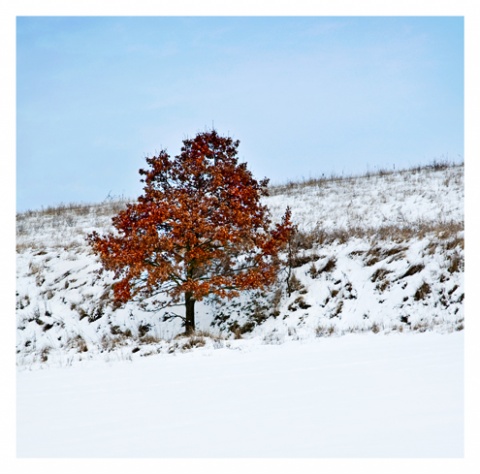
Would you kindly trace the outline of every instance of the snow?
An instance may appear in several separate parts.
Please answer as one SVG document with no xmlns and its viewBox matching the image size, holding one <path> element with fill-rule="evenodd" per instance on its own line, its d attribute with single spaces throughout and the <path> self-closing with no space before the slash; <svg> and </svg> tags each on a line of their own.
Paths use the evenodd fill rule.
<svg viewBox="0 0 480 474">
<path fill-rule="evenodd" d="M 335 180 L 322 180 L 307 187 L 297 184 L 277 188 L 267 202 L 277 221 L 283 213 L 286 205 L 292 208 L 292 220 L 300 225 L 300 230 L 310 230 L 320 225 L 326 229 L 345 228 L 358 226 L 378 228 L 383 225 L 412 224 L 421 221 L 446 221 L 463 219 L 464 201 L 458 197 L 463 195 L 463 167 L 453 167 L 442 171 L 410 170 L 389 174 L 377 174 L 359 178 L 355 177 Z"/>
<path fill-rule="evenodd" d="M 215 457 L 463 457 L 463 333 L 445 335 L 433 333 L 392 335 L 355 335 L 304 342 L 291 342 L 281 345 L 245 346 L 239 350 L 217 349 L 196 353 L 152 357 L 132 362 L 105 363 L 92 361 L 73 367 L 19 372 L 17 379 L 17 454 L 21 457 Z"/>
<path fill-rule="evenodd" d="M 205 300 L 196 304 L 197 328 L 223 338 L 231 338 L 233 324 L 240 328 L 250 325 L 254 331 L 243 331 L 243 338 L 251 337 L 271 343 L 314 338 L 322 334 L 344 334 L 374 330 L 383 332 L 432 330 L 443 332 L 459 331 L 464 327 L 463 166 L 453 166 L 438 170 L 429 169 L 319 182 L 309 185 L 274 188 L 266 201 L 275 222 L 279 220 L 287 205 L 291 206 L 294 221 L 301 231 L 346 229 L 348 238 L 331 240 L 300 251 L 307 263 L 294 267 L 294 273 L 305 289 L 288 296 L 280 285 L 277 289 L 283 294 L 277 304 L 271 300 L 275 290 L 265 297 L 254 292 L 230 301 Z M 99 263 L 86 244 L 85 236 L 93 230 L 105 231 L 110 228 L 109 219 L 125 202 L 114 202 L 49 212 L 26 213 L 17 217 L 17 363 L 22 369 L 46 365 L 68 365 L 82 359 L 111 357 L 111 352 L 117 352 L 120 357 L 140 357 L 146 354 L 172 351 L 173 339 L 181 330 L 179 319 L 163 323 L 161 315 L 143 311 L 134 302 L 114 311 L 106 302 L 112 278 L 109 274 L 98 275 Z M 383 226 L 393 226 L 386 238 L 378 238 L 376 231 Z M 330 271 L 320 271 L 330 258 L 336 262 Z M 146 326 L 150 343 L 138 336 Z M 420 230 L 403 238 L 403 228 Z M 419 269 L 412 275 L 405 274 L 415 266 Z M 420 295 L 416 294 L 423 285 L 427 289 Z M 372 234 L 356 235 L 359 229 Z M 453 271 L 452 263 L 461 262 Z M 447 236 L 441 234 L 451 226 Z"/>
<path fill-rule="evenodd" d="M 334 237 L 301 250 L 302 261 L 293 269 L 302 286 L 288 297 L 282 283 L 269 294 L 246 293 L 232 301 L 207 300 L 196 304 L 198 329 L 206 331 L 195 339 L 176 337 L 182 329 L 178 320 L 163 322 L 161 317 L 130 303 L 118 310 L 106 304 L 111 275 L 96 273 L 101 266 L 84 241 L 90 231 L 109 231 L 111 217 L 126 202 L 115 202 L 49 212 L 30 212 L 17 216 L 16 344 L 17 380 L 17 455 L 21 458 L 220 458 L 311 458 L 463 458 L 464 449 L 463 354 L 464 342 L 464 298 L 463 165 L 442 169 L 424 169 L 275 188 L 265 202 L 277 222 L 288 204 L 301 232 L 346 230 L 342 237 Z M 251 328 L 237 334 L 232 325 Z M 323 270 L 328 261 L 336 262 L 329 270 Z M 273 303 L 276 290 L 282 296 Z"/>
</svg>

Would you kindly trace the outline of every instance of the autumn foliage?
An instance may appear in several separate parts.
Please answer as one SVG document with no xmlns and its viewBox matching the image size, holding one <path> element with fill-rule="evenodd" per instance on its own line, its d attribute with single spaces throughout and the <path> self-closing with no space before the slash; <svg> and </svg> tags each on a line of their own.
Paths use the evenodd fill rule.
<svg viewBox="0 0 480 474">
<path fill-rule="evenodd" d="M 288 208 L 280 224 L 272 225 L 267 208 L 261 204 L 261 197 L 267 195 L 267 179 L 257 183 L 244 163 L 238 163 L 237 152 L 239 142 L 212 131 L 199 134 L 193 139 L 184 140 L 180 154 L 173 159 L 164 151 L 153 157 L 147 158 L 148 168 L 140 170 L 144 187 L 144 194 L 113 218 L 114 233 L 102 236 L 95 232 L 89 236 L 89 241 L 95 253 L 99 256 L 104 268 L 113 272 L 117 281 L 114 285 L 114 298 L 120 304 L 134 299 L 141 301 L 154 297 L 153 304 L 158 311 L 177 305 L 185 305 L 185 333 L 195 331 L 194 304 L 213 293 L 221 297 L 236 297 L 242 290 L 266 288 L 275 281 L 279 268 L 278 254 L 291 236 L 293 229 Z"/>
</svg>

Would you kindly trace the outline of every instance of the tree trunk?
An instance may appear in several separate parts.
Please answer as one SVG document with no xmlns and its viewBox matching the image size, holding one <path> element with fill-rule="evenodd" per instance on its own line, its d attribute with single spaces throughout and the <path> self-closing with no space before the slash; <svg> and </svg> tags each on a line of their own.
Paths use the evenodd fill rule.
<svg viewBox="0 0 480 474">
<path fill-rule="evenodd" d="M 185 326 L 185 334 L 189 335 L 195 332 L 195 315 L 194 310 L 195 300 L 190 292 L 185 292 L 185 305 L 186 309 Z"/>
</svg>

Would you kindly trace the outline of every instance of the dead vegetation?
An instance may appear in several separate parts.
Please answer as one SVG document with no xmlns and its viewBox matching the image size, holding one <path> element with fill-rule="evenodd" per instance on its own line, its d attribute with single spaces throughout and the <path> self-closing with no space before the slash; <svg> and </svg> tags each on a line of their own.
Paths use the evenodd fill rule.
<svg viewBox="0 0 480 474">
<path fill-rule="evenodd" d="M 422 284 L 417 290 L 414 295 L 414 299 L 415 301 L 424 300 L 431 292 L 432 291 L 430 286 L 427 282 L 423 282 Z"/>
<path fill-rule="evenodd" d="M 16 214 L 17 225 L 33 219 L 42 219 L 46 221 L 52 218 L 58 223 L 68 223 L 76 217 L 81 217 L 90 216 L 92 213 L 96 216 L 111 216 L 123 209 L 130 200 L 122 196 L 114 199 L 108 199 L 100 204 L 77 203 L 61 204 L 54 206 L 50 206 L 36 210 L 29 210 Z"/>
<path fill-rule="evenodd" d="M 415 264 L 410 266 L 398 279 L 398 280 L 415 275 L 417 273 L 421 272 L 425 267 L 423 263 L 418 263 L 420 264 Z"/>
<path fill-rule="evenodd" d="M 61 204 L 57 206 L 51 206 L 37 210 L 30 210 L 16 214 L 16 234 L 17 240 L 16 245 L 17 253 L 31 249 L 40 251 L 44 251 L 45 247 L 65 249 L 69 251 L 82 250 L 86 234 L 85 229 L 86 224 L 104 228 L 110 226 L 111 218 L 128 204 L 128 199 L 123 197 L 116 199 L 111 199 L 99 204 Z"/>
<path fill-rule="evenodd" d="M 464 238 L 460 233 L 464 231 L 464 222 L 451 221 L 447 222 L 436 222 L 422 221 L 407 226 L 391 225 L 376 227 L 353 227 L 330 230 L 323 229 L 319 227 L 309 232 L 299 231 L 295 236 L 294 241 L 297 251 L 302 251 L 316 249 L 326 245 L 345 243 L 351 239 L 365 240 L 373 244 L 380 241 L 401 244 L 414 238 L 422 239 L 428 236 L 435 238 L 432 249 L 436 247 L 437 242 L 445 248 L 464 248 Z M 375 264 L 375 253 L 379 258 L 392 257 L 391 261 L 404 257 L 401 253 L 406 250 L 406 246 L 398 245 L 387 249 L 383 246 L 374 246 L 367 252 L 371 259 L 369 265 Z M 300 266 L 315 260 L 319 257 L 314 253 L 302 256 L 295 260 L 295 266 Z"/>
<path fill-rule="evenodd" d="M 353 332 L 424 331 L 436 324 L 457 330 L 464 329 L 461 304 L 465 300 L 460 274 L 464 269 L 464 222 L 444 219 L 434 220 L 418 219 L 413 222 L 402 220 L 395 224 L 374 226 L 362 225 L 362 221 L 353 219 L 354 225 L 332 228 L 319 225 L 309 230 L 299 230 L 292 240 L 291 271 L 266 299 L 262 297 L 234 308 L 240 316 L 238 320 L 230 319 L 231 312 L 215 309 L 213 320 L 226 338 L 244 338 L 271 317 L 291 325 L 292 318 L 302 323 L 304 315 L 323 315 L 311 328 L 319 338 Z M 30 250 L 25 259 L 26 276 L 31 277 L 29 290 L 21 289 L 17 294 L 17 312 L 24 315 L 18 325 L 19 331 L 32 326 L 38 334 L 50 338 L 55 346 L 39 344 L 29 335 L 19 342 L 19 348 L 31 350 L 42 361 L 51 360 L 57 347 L 63 345 L 84 356 L 90 355 L 96 350 L 111 352 L 119 349 L 143 355 L 160 351 L 186 351 L 212 344 L 224 344 L 224 339 L 200 332 L 171 341 L 153 324 L 131 320 L 129 328 L 113 316 L 111 325 L 103 326 L 114 312 L 107 304 L 108 291 L 90 293 L 85 289 L 100 283 L 77 277 L 78 267 L 53 274 L 52 248 L 66 260 L 84 259 L 84 225 L 108 226 L 111 216 L 127 204 L 127 199 L 93 206 L 72 204 L 17 214 L 17 251 Z M 368 320 L 348 327 L 342 326 L 352 309 L 352 300 L 362 297 L 362 292 L 371 291 L 372 304 L 382 303 L 387 307 L 392 289 L 399 292 L 398 305 L 401 311 L 389 325 Z M 62 335 L 62 341 L 57 343 L 58 322 L 64 316 L 56 310 L 53 318 L 45 314 L 48 304 L 58 303 L 58 293 L 66 296 L 64 313 L 72 312 L 75 323 L 87 324 L 94 323 L 106 331 L 98 334 L 98 340 L 86 342 L 81 336 L 70 338 Z M 342 251 L 351 259 L 350 263 L 364 271 L 366 286 L 350 283 L 344 259 L 337 254 Z M 444 322 L 415 320 L 415 310 L 426 305 L 444 319 L 442 311 L 450 311 Z M 290 185 L 292 189 L 308 186 L 327 187 L 329 179 L 323 179 Z M 428 260 L 440 262 L 435 281 Z M 414 179 L 424 168 L 412 170 L 413 176 L 405 172 L 405 179 Z M 411 255 L 412 242 L 419 243 L 420 252 Z M 291 336 L 299 337 L 300 329 L 290 327 Z M 438 163 L 427 170 L 435 172 L 445 166 Z M 386 171 L 370 177 L 392 177 Z M 226 303 L 230 311 L 237 302 L 233 300 Z M 351 179 L 352 190 L 355 186 L 354 178 L 336 178 L 336 180 Z M 453 177 L 446 177 L 447 185 L 453 185 Z"/>
<path fill-rule="evenodd" d="M 429 164 L 416 166 L 402 169 L 392 169 L 380 168 L 376 170 L 355 174 L 340 174 L 332 173 L 327 177 L 324 173 L 319 177 L 300 178 L 294 181 L 288 181 L 283 184 L 277 184 L 269 187 L 269 194 L 273 196 L 277 195 L 288 194 L 289 192 L 296 191 L 309 187 L 323 188 L 329 184 L 341 182 L 346 183 L 350 182 L 353 183 L 360 179 L 388 178 L 395 174 L 401 174 L 406 179 L 419 174 L 423 173 L 444 171 L 448 169 L 463 168 L 464 163 L 455 163 L 445 158 L 434 160 Z M 444 185 L 448 186 L 451 178 L 447 177 Z"/>
</svg>

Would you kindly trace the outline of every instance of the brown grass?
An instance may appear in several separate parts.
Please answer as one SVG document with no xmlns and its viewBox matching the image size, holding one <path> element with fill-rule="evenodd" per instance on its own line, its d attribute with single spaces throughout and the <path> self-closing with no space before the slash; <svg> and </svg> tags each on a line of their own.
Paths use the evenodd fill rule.
<svg viewBox="0 0 480 474">
<path fill-rule="evenodd" d="M 185 350 L 189 350 L 194 348 L 201 347 L 205 346 L 206 342 L 204 338 L 202 336 L 192 335 L 194 336 L 190 336 L 188 340 L 182 345 L 182 349 Z"/>
<path fill-rule="evenodd" d="M 324 326 L 320 325 L 315 328 L 315 332 L 317 337 L 326 337 L 331 336 L 335 333 L 336 329 L 334 325 L 326 326 Z"/>
<path fill-rule="evenodd" d="M 62 203 L 55 206 L 50 206 L 36 210 L 29 210 L 16 214 L 17 225 L 28 219 L 35 218 L 47 218 L 49 217 L 62 220 L 68 222 L 68 218 L 88 216 L 93 213 L 98 216 L 106 216 L 113 215 L 125 208 L 127 203 L 132 201 L 122 196 L 117 199 L 106 201 L 100 204 L 84 203 L 72 203 L 66 204 Z"/>
<path fill-rule="evenodd" d="M 397 279 L 402 279 L 407 277 L 415 275 L 417 273 L 421 272 L 425 267 L 421 262 L 420 264 L 416 264 L 409 267 L 405 273 L 400 277 Z"/>
<path fill-rule="evenodd" d="M 427 295 L 431 293 L 431 289 L 430 285 L 426 282 L 424 282 L 417 290 L 414 295 L 414 300 L 416 301 L 423 300 L 425 299 Z"/>
<path fill-rule="evenodd" d="M 464 259 L 460 253 L 456 252 L 450 257 L 449 261 L 448 272 L 453 273 L 461 271 L 464 269 Z"/>
<path fill-rule="evenodd" d="M 399 245 L 387 250 L 377 245 L 369 251 L 369 255 L 373 255 L 376 250 L 381 253 L 382 258 L 391 257 L 391 261 L 402 257 L 402 253 L 406 248 L 399 244 L 414 238 L 420 239 L 433 235 L 441 246 L 442 242 L 447 248 L 464 247 L 464 238 L 458 235 L 464 228 L 464 222 L 434 222 L 422 221 L 408 226 L 392 225 L 377 228 L 353 227 L 328 230 L 318 228 L 308 232 L 298 231 L 294 239 L 298 250 L 309 250 L 335 243 L 344 243 L 353 238 L 364 239 L 372 243 L 377 243 L 381 241 L 389 241 Z M 299 266 L 314 261 L 317 255 L 304 256 L 297 264 Z M 370 265 L 377 263 L 372 258 Z M 355 255 L 361 255 L 362 251 L 358 251 Z"/>
<path fill-rule="evenodd" d="M 319 177 L 313 177 L 305 178 L 295 181 L 288 181 L 282 184 L 271 185 L 268 190 L 270 195 L 288 194 L 293 191 L 308 187 L 324 188 L 328 183 L 341 182 L 351 182 L 363 178 L 368 178 L 383 177 L 387 178 L 395 174 L 407 175 L 414 175 L 426 171 L 434 172 L 441 171 L 450 168 L 459 168 L 464 166 L 463 162 L 461 163 L 454 163 L 445 158 L 438 160 L 433 160 L 430 164 L 416 166 L 402 169 L 394 169 L 390 170 L 383 168 L 373 171 L 368 171 L 363 173 L 355 174 L 341 175 L 333 173 L 329 176 L 323 175 Z"/>
</svg>

